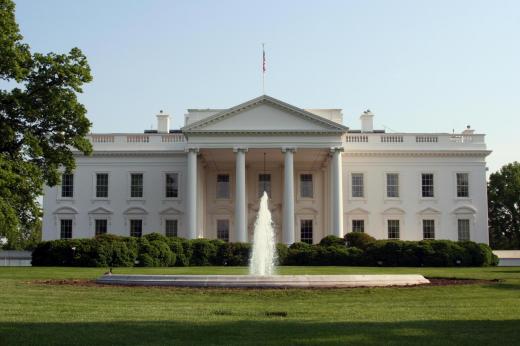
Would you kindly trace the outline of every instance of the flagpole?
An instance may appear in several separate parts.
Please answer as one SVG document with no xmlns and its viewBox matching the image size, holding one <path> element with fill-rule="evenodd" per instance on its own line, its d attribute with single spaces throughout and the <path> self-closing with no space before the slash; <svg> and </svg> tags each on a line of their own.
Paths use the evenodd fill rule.
<svg viewBox="0 0 520 346">
<path fill-rule="evenodd" d="M 265 55 L 265 45 L 266 44 L 262 43 L 262 51 L 263 55 L 262 59 L 262 95 L 265 95 L 265 70 L 266 70 L 265 66 L 266 62 Z"/>
</svg>

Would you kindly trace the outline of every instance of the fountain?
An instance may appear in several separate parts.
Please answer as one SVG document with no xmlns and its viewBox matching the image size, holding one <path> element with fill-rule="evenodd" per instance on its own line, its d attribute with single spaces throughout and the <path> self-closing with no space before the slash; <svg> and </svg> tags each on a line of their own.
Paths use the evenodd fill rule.
<svg viewBox="0 0 520 346">
<path fill-rule="evenodd" d="M 249 267 L 249 275 L 120 275 L 116 274 L 103 276 L 96 280 L 97 283 L 115 285 L 170 286 L 195 287 L 227 287 L 250 288 L 323 288 L 404 286 L 430 283 L 421 275 L 297 275 L 275 275 L 276 253 L 276 236 L 274 232 L 271 214 L 268 208 L 268 196 L 265 190 L 260 201 L 260 206 L 255 224 L 252 249 Z"/>
<path fill-rule="evenodd" d="M 268 208 L 268 194 L 264 191 L 260 201 L 260 207 L 255 224 L 253 242 L 252 252 L 250 260 L 249 271 L 249 275 L 272 275 L 275 273 L 276 255 L 276 236 L 274 232 L 271 214 Z"/>
</svg>

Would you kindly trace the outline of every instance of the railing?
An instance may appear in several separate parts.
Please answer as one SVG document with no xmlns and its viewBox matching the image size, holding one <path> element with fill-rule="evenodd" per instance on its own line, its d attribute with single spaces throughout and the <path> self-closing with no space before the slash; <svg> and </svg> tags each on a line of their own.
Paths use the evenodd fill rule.
<svg viewBox="0 0 520 346">
<path fill-rule="evenodd" d="M 371 148 L 376 149 L 376 148 L 384 150 L 384 148 L 389 147 L 396 148 L 396 146 L 409 148 L 411 150 L 418 147 L 437 148 L 440 150 L 448 150 L 452 148 L 461 148 L 484 149 L 486 148 L 483 134 L 450 134 L 446 133 L 434 134 L 419 134 L 411 133 L 407 134 L 371 133 L 347 133 L 344 138 L 344 142 L 349 144 L 350 147 L 358 149 Z"/>
<path fill-rule="evenodd" d="M 136 145 L 142 145 L 152 146 L 157 146 L 157 148 L 166 145 L 165 147 L 171 147 L 172 145 L 184 143 L 186 141 L 184 135 L 181 133 L 174 133 L 170 134 L 91 134 L 86 137 L 95 145 L 105 148 L 115 148 L 115 146 L 123 147 L 126 145 L 133 147 Z M 109 147 L 105 146 L 109 145 Z"/>
<path fill-rule="evenodd" d="M 127 142 L 130 143 L 149 143 L 150 141 L 150 137 L 147 135 L 128 135 L 130 136 L 126 136 Z"/>
<path fill-rule="evenodd" d="M 185 140 L 185 138 L 183 134 L 178 133 L 176 134 L 162 135 L 161 138 L 163 143 L 173 143 L 184 142 Z"/>
<path fill-rule="evenodd" d="M 364 143 L 368 142 L 368 136 L 364 135 L 348 135 L 345 137 L 345 141 L 351 143 L 358 143 L 362 142 Z"/>
<path fill-rule="evenodd" d="M 114 136 L 112 135 L 91 135 L 91 139 L 93 143 L 114 143 Z"/>
</svg>

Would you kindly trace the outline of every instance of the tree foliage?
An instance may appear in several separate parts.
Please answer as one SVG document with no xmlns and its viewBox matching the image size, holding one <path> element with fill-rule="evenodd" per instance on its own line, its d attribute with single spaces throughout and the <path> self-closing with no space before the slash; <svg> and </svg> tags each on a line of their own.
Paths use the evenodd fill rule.
<svg viewBox="0 0 520 346">
<path fill-rule="evenodd" d="M 86 109 L 77 99 L 77 94 L 82 92 L 82 85 L 91 81 L 90 68 L 84 55 L 78 48 L 74 48 L 67 54 L 47 53 L 49 54 L 32 53 L 29 46 L 23 42 L 14 14 L 15 6 L 11 0 L 0 0 L 0 207 L 0 233 L 9 239 L 8 248 L 18 248 L 27 239 L 41 216 L 41 209 L 36 197 L 42 195 L 44 183 L 50 186 L 58 185 L 60 178 L 60 170 L 71 171 L 75 164 L 72 149 L 88 155 L 92 149 L 85 136 L 89 131 L 91 124 L 86 116 Z"/>
<path fill-rule="evenodd" d="M 490 239 L 490 244 L 493 249 L 520 249 L 520 163 L 515 161 L 502 167 L 499 171 L 490 175 L 488 186 L 489 219 Z"/>
</svg>

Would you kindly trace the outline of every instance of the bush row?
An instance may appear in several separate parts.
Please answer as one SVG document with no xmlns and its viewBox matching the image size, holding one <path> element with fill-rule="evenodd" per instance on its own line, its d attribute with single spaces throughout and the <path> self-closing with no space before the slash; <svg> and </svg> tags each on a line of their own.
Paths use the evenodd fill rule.
<svg viewBox="0 0 520 346">
<path fill-rule="evenodd" d="M 78 239 L 47 241 L 40 243 L 33 252 L 32 261 L 33 266 L 75 266 L 98 267 L 122 267 L 143 266 L 148 267 L 221 265 L 226 266 L 248 266 L 251 245 L 247 243 L 227 243 L 219 240 L 171 238 L 155 233 L 138 238 L 102 235 L 92 239 Z M 323 238 L 319 244 L 296 243 L 288 247 L 282 244 L 277 245 L 278 263 L 284 265 L 350 265 L 373 266 L 483 266 L 496 265 L 498 259 L 492 253 L 488 245 L 471 242 L 456 242 L 445 240 L 417 241 L 377 240 L 363 233 L 349 233 L 344 239 L 331 236 Z"/>
</svg>

